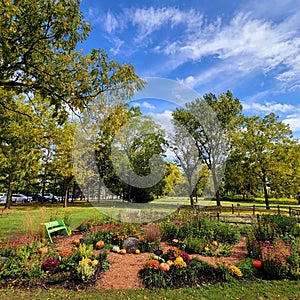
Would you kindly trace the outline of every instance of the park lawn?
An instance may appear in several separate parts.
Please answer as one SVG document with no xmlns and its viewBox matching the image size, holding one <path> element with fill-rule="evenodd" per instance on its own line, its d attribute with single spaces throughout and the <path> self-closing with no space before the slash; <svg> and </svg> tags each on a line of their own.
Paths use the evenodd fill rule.
<svg viewBox="0 0 300 300">
<path fill-rule="evenodd" d="M 50 219 L 65 219 L 69 225 L 70 230 L 74 230 L 82 221 L 94 218 L 104 218 L 108 216 L 113 216 L 112 211 L 118 211 L 121 207 L 99 207 L 97 208 L 92 205 L 85 202 L 70 203 L 65 209 L 61 203 L 54 204 L 48 203 L 42 206 L 37 203 L 32 203 L 28 205 L 15 205 L 10 208 L 8 216 L 4 213 L 2 217 L 0 217 L 0 242 L 9 239 L 23 235 L 37 233 L 39 232 L 41 223 L 50 221 Z M 168 197 L 170 198 L 162 198 L 153 201 L 149 205 L 155 207 L 157 204 L 160 210 L 170 213 L 177 210 L 176 209 L 179 203 L 188 205 L 188 199 L 185 197 L 177 198 Z M 251 202 L 241 202 L 240 205 L 249 207 L 254 205 L 258 207 L 264 207 L 264 204 Z M 222 201 L 222 206 L 237 206 L 237 202 L 232 202 Z M 205 202 L 208 206 L 215 205 L 214 201 Z M 276 212 L 277 205 L 271 205 L 271 208 Z M 172 210 L 164 209 L 164 206 L 169 207 L 167 206 L 171 205 Z M 293 208 L 297 208 L 300 209 L 300 205 L 293 205 Z M 252 214 L 250 210 L 248 214 Z M 199 203 L 201 204 L 201 199 Z M 284 206 L 280 204 L 281 207 Z"/>
<path fill-rule="evenodd" d="M 52 219 L 66 219 L 69 226 L 70 230 L 74 230 L 82 221 L 94 218 L 104 218 L 105 216 L 99 212 L 96 208 L 88 204 L 70 205 L 65 209 L 60 202 L 60 204 L 49 204 L 42 206 L 38 204 L 22 205 L 15 205 L 10 208 L 8 214 L 4 213 L 2 217 L 0 217 L 0 242 L 9 239 L 17 238 L 22 235 L 35 234 L 41 231 L 40 224 L 51 220 Z"/>
<path fill-rule="evenodd" d="M 232 284 L 221 284 L 202 286 L 198 288 L 186 288 L 170 290 L 169 289 L 153 290 L 139 289 L 141 290 L 108 290 L 94 289 L 83 291 L 84 290 L 75 291 L 55 288 L 47 290 L 38 289 L 34 290 L 25 289 L 21 290 L 13 289 L 5 289 L 0 290 L 1 300 L 22 299 L 34 299 L 38 300 L 47 299 L 75 299 L 108 300 L 125 300 L 153 299 L 158 300 L 162 299 L 201 300 L 237 299 L 250 300 L 269 299 L 288 300 L 300 298 L 300 290 L 299 281 L 262 281 L 254 283 L 248 283 L 244 282 Z"/>
</svg>

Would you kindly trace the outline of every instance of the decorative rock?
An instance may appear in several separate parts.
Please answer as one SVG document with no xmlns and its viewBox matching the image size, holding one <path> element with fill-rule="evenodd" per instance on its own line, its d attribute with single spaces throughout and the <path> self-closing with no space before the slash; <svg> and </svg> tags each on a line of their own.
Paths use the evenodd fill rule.
<svg viewBox="0 0 300 300">
<path fill-rule="evenodd" d="M 135 253 L 135 252 L 139 247 L 139 240 L 137 238 L 133 237 L 128 237 L 130 238 L 125 239 L 123 243 L 122 248 L 126 249 L 126 252 L 129 253 Z"/>
</svg>

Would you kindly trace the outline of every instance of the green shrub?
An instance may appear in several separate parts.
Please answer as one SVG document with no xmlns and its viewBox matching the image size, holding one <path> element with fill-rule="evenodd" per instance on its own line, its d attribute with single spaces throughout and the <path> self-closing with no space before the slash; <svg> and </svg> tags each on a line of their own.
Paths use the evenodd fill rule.
<svg viewBox="0 0 300 300">
<path fill-rule="evenodd" d="M 162 222 L 160 225 L 160 227 L 162 231 L 162 240 L 169 241 L 175 238 L 178 238 L 179 230 L 179 224 L 177 224 L 169 220 L 166 222 Z"/>
<path fill-rule="evenodd" d="M 206 244 L 206 240 L 202 238 L 190 236 L 189 236 L 185 238 L 179 246 L 181 248 L 185 251 L 189 253 L 196 253 L 200 254 L 203 250 Z"/>
<path fill-rule="evenodd" d="M 256 279 L 259 273 L 259 270 L 255 267 L 253 265 L 253 259 L 251 258 L 245 258 L 236 264 L 237 267 L 241 270 L 243 274 L 243 278 L 246 279 L 252 280 Z"/>
<path fill-rule="evenodd" d="M 186 267 L 178 267 L 174 265 L 171 266 L 169 271 L 163 271 L 158 268 L 151 268 L 146 266 L 140 270 L 139 275 L 143 280 L 146 287 L 151 289 L 158 288 L 177 288 L 198 286 L 206 284 L 211 284 L 219 282 L 223 282 L 229 279 L 224 274 L 226 271 L 229 275 L 228 270 L 224 270 L 220 268 L 216 268 L 209 264 L 196 258 L 194 258 L 186 262 Z M 230 279 L 231 280 L 232 280 L 232 275 Z"/>
<path fill-rule="evenodd" d="M 263 215 L 260 221 L 264 224 L 269 224 L 275 229 L 276 233 L 277 234 L 284 235 L 292 233 L 297 225 L 297 219 L 292 217 L 276 214 L 278 215 Z"/>
<path fill-rule="evenodd" d="M 292 278 L 296 279 L 300 279 L 300 237 L 298 237 L 291 243 L 291 247 L 290 249 L 291 251 L 290 256 L 287 257 L 287 262 L 289 266 L 289 272 Z"/>
</svg>

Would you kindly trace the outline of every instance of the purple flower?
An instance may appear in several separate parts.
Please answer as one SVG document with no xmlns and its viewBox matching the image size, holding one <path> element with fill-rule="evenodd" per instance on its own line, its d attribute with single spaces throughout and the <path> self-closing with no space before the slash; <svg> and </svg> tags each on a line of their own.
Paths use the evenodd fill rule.
<svg viewBox="0 0 300 300">
<path fill-rule="evenodd" d="M 184 252 L 184 253 L 181 254 L 181 258 L 182 257 L 184 261 L 188 261 L 192 259 L 191 258 L 190 255 Z"/>
<path fill-rule="evenodd" d="M 57 259 L 53 258 L 48 258 L 43 262 L 42 267 L 45 271 L 54 271 L 58 268 L 59 264 L 59 261 Z"/>
</svg>

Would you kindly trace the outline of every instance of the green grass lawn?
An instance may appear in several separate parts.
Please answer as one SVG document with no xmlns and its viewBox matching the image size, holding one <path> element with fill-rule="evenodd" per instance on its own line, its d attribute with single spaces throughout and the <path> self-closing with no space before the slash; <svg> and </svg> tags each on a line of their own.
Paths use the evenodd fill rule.
<svg viewBox="0 0 300 300">
<path fill-rule="evenodd" d="M 41 223 L 47 222 L 51 219 L 67 219 L 71 230 L 75 229 L 82 221 L 93 218 L 103 218 L 104 216 L 97 209 L 90 205 L 71 205 L 64 209 L 61 204 L 50 204 L 43 206 L 36 204 L 31 204 L 29 205 L 16 205 L 11 207 L 8 215 L 4 214 L 0 219 L 0 241 L 16 238 L 22 235 L 30 234 L 39 232 Z"/>
<path fill-rule="evenodd" d="M 80 202 L 69 204 L 68 208 L 63 208 L 61 203 L 57 204 L 49 204 L 42 206 L 36 203 L 32 203 L 28 205 L 16 205 L 12 206 L 8 215 L 4 214 L 0 219 L 0 241 L 26 234 L 37 233 L 40 228 L 40 223 L 47 222 L 51 219 L 67 219 L 71 230 L 75 229 L 82 221 L 93 218 L 103 218 L 109 216 L 117 216 L 120 211 L 126 215 L 128 208 L 128 204 L 114 206 L 110 206 L 108 200 L 106 205 L 97 208 L 88 203 Z M 189 200 L 185 197 L 168 197 L 155 200 L 150 204 L 137 208 L 142 210 L 145 206 L 151 214 L 151 209 L 156 209 L 162 212 L 166 215 L 176 210 L 180 204 L 189 204 Z M 241 202 L 239 206 L 246 206 L 250 207 L 254 205 L 258 208 L 264 208 L 264 203 L 248 202 Z M 214 201 L 205 201 L 200 199 L 198 204 L 206 206 L 216 205 Z M 237 207 L 237 202 L 231 202 L 223 201 L 221 206 L 232 206 Z M 271 209 L 276 212 L 277 205 L 271 205 Z M 293 208 L 297 208 L 300 209 L 300 205 L 293 205 Z M 284 207 L 284 205 L 280 203 L 280 207 Z M 133 203 L 133 208 L 135 207 Z"/>
<path fill-rule="evenodd" d="M 247 300 L 274 299 L 283 300 L 296 300 L 300 298 L 300 286 L 298 281 L 262 281 L 257 283 L 225 284 L 209 285 L 196 288 L 186 288 L 174 290 L 163 289 L 161 290 L 148 290 L 144 289 L 136 290 L 112 290 L 106 291 L 97 289 L 93 289 L 85 291 L 77 291 L 63 290 L 55 288 L 48 290 L 36 289 L 38 290 L 16 290 L 12 289 L 0 290 L 1 300 L 22 299 L 33 299 L 37 300 L 48 299 L 75 299 L 108 300 L 106 299 L 115 300 L 140 300 L 144 299 L 163 300 L 170 299 L 174 300 L 179 299 L 184 300 L 188 300 L 192 299 L 197 300 L 229 300 L 234 299 Z"/>
</svg>

